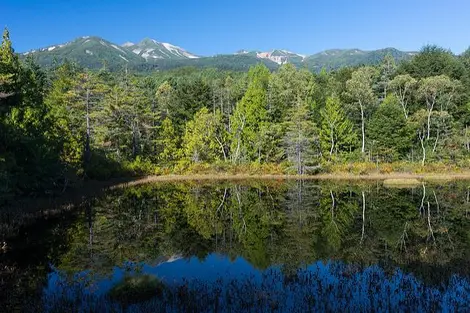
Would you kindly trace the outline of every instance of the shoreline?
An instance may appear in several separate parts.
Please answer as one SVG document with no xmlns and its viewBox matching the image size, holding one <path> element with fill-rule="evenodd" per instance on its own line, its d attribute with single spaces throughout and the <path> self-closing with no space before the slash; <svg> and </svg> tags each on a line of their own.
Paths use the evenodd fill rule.
<svg viewBox="0 0 470 313">
<path fill-rule="evenodd" d="M 311 175 L 291 175 L 269 174 L 257 174 L 253 175 L 245 174 L 203 174 L 187 175 L 155 175 L 138 178 L 134 180 L 112 186 L 111 189 L 148 183 L 157 182 L 173 182 L 196 181 L 228 181 L 257 180 L 296 180 L 351 181 L 383 181 L 391 179 L 416 180 L 438 182 L 443 182 L 465 180 L 470 180 L 470 170 L 469 172 L 453 173 L 392 173 L 384 174 L 380 173 L 374 174 L 366 174 L 364 175 L 348 173 L 335 173 Z"/>
</svg>

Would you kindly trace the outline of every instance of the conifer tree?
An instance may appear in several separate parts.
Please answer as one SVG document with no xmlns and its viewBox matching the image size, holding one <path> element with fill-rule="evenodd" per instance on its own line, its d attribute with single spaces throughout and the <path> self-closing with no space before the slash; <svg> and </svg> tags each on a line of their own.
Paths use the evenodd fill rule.
<svg viewBox="0 0 470 313">
<path fill-rule="evenodd" d="M 171 120 L 168 116 L 163 121 L 159 128 L 158 135 L 156 142 L 158 154 L 158 160 L 164 165 L 169 165 L 178 160 L 180 156 L 179 143 L 179 138 Z"/>
<path fill-rule="evenodd" d="M 328 97 L 325 106 L 321 111 L 322 122 L 321 125 L 320 137 L 322 150 L 327 154 L 332 155 L 341 152 L 346 152 L 351 150 L 357 142 L 357 136 L 353 129 L 353 124 L 347 117 L 341 105 L 340 99 L 336 97 Z"/>
<path fill-rule="evenodd" d="M 10 38 L 9 30 L 5 27 L 2 38 L 2 42 L 0 46 L 0 104 L 1 106 L 5 105 L 7 99 L 16 96 L 16 103 L 11 103 L 11 105 L 18 104 L 19 102 L 18 98 L 19 94 L 19 86 L 20 66 L 18 57 L 15 53 Z"/>
<path fill-rule="evenodd" d="M 372 153 L 381 157 L 387 161 L 393 161 L 397 159 L 401 156 L 405 156 L 411 147 L 413 133 L 409 127 L 400 107 L 398 99 L 393 95 L 389 95 L 379 106 L 379 107 L 372 117 L 370 121 L 367 133 L 370 141 L 373 142 L 375 149 Z"/>
<path fill-rule="evenodd" d="M 185 134 L 183 138 L 183 150 L 186 157 L 194 162 L 212 162 L 220 159 L 221 154 L 226 158 L 224 147 L 220 139 L 223 128 L 221 121 L 221 116 L 220 112 L 212 113 L 211 114 L 207 108 L 203 108 L 195 114 L 194 119 L 188 122 L 186 126 Z"/>
<path fill-rule="evenodd" d="M 315 125 L 310 116 L 309 107 L 307 103 L 299 98 L 295 107 L 291 108 L 288 113 L 288 119 L 286 123 L 287 129 L 285 137 L 286 154 L 288 159 L 295 167 L 297 174 L 301 175 L 305 174 L 309 167 L 316 165 L 317 157 L 319 156 L 318 145 L 318 138 Z"/>
<path fill-rule="evenodd" d="M 232 160 L 235 164 L 242 159 L 252 161 L 260 158 L 261 146 L 259 132 L 264 127 L 267 122 L 267 85 L 269 77 L 269 71 L 265 66 L 259 65 L 249 71 L 248 75 L 250 83 L 244 97 L 238 103 L 231 117 L 231 144 Z"/>
</svg>

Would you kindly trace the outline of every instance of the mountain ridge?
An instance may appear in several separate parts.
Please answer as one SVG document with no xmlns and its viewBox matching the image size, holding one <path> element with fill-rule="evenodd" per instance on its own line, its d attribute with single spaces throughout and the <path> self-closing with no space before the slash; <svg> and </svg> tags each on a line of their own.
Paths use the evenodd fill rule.
<svg viewBox="0 0 470 313">
<path fill-rule="evenodd" d="M 240 50 L 232 54 L 222 54 L 211 56 L 203 56 L 194 54 L 179 46 L 149 38 L 144 38 L 139 43 L 127 42 L 119 45 L 97 36 L 82 36 L 68 42 L 36 49 L 20 54 L 21 56 L 34 55 L 40 65 L 48 66 L 66 59 L 76 61 L 79 65 L 90 68 L 99 68 L 106 64 L 112 69 L 126 66 L 130 66 L 144 71 L 153 70 L 162 70 L 185 66 L 206 67 L 214 67 L 223 69 L 246 70 L 248 66 L 261 62 L 267 65 L 270 69 L 274 69 L 286 63 L 290 63 L 298 67 L 305 67 L 311 70 L 318 71 L 324 68 L 331 70 L 347 66 L 372 65 L 379 63 L 386 54 L 391 54 L 398 62 L 409 59 L 418 52 L 403 51 L 390 47 L 376 50 L 346 49 L 329 49 L 310 55 L 301 54 L 284 49 L 273 49 L 268 51 L 254 50 Z"/>
</svg>

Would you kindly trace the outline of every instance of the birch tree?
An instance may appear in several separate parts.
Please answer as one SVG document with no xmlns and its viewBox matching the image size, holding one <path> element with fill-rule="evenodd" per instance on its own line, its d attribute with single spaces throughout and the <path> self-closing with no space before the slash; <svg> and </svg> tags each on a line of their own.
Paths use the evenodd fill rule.
<svg viewBox="0 0 470 313">
<path fill-rule="evenodd" d="M 418 81 L 408 74 L 398 75 L 390 82 L 389 86 L 395 96 L 398 100 L 402 108 L 405 118 L 408 119 L 409 113 L 408 107 L 408 103 L 415 89 L 417 82 Z"/>
<path fill-rule="evenodd" d="M 373 83 L 377 73 L 376 69 L 369 67 L 363 67 L 353 72 L 351 79 L 346 82 L 346 89 L 349 96 L 359 108 L 360 114 L 361 123 L 362 143 L 361 152 L 365 154 L 366 138 L 365 133 L 366 121 L 368 112 L 377 102 L 377 98 L 373 90 Z"/>
<path fill-rule="evenodd" d="M 442 100 L 449 103 L 452 99 L 452 95 L 456 87 L 456 83 L 451 80 L 448 76 L 444 75 L 439 76 L 434 76 L 425 78 L 420 81 L 418 91 L 419 96 L 424 99 L 426 107 L 427 113 L 427 124 L 426 139 L 429 140 L 431 135 L 431 116 L 438 102 Z"/>
</svg>

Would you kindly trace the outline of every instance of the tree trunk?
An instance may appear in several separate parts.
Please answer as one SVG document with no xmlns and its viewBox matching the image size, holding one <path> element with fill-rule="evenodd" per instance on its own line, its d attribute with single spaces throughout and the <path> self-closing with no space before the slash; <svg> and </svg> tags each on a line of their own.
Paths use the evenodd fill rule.
<svg viewBox="0 0 470 313">
<path fill-rule="evenodd" d="M 432 153 L 434 154 L 437 148 L 439 137 L 440 133 L 440 129 L 438 127 L 437 132 L 436 139 L 434 144 Z"/>
<path fill-rule="evenodd" d="M 364 153 L 365 151 L 365 124 L 364 115 L 364 111 L 362 103 L 360 103 L 361 115 L 361 121 L 362 139 L 362 147 L 361 152 Z"/>
<path fill-rule="evenodd" d="M 87 89 L 86 94 L 86 132 L 85 143 L 84 160 L 87 165 L 90 161 L 91 157 L 90 138 L 91 134 L 90 123 L 89 113 L 90 97 L 90 93 L 89 89 Z"/>
<path fill-rule="evenodd" d="M 429 140 L 430 136 L 430 129 L 431 117 L 432 111 L 430 110 L 428 111 L 427 124 L 427 140 Z"/>
<path fill-rule="evenodd" d="M 408 114 L 406 108 L 406 106 L 404 100 L 402 100 L 401 103 L 403 110 L 406 121 L 408 118 Z"/>
<path fill-rule="evenodd" d="M 219 140 L 219 139 L 216 135 L 215 138 L 220 147 L 223 154 L 224 160 L 226 163 L 227 159 L 227 155 L 225 149 L 225 148 L 221 140 Z"/>
<path fill-rule="evenodd" d="M 470 151 L 470 142 L 468 136 L 468 125 L 466 125 L 465 128 L 465 146 L 467 151 Z"/>
<path fill-rule="evenodd" d="M 137 145 L 136 126 L 134 121 L 132 124 L 132 153 L 134 158 L 136 157 L 138 152 Z"/>
<path fill-rule="evenodd" d="M 362 228 L 361 241 L 361 245 L 364 239 L 365 233 L 365 212 L 366 206 L 365 197 L 365 193 L 363 190 L 362 195 L 362 202 L 363 206 L 362 219 Z"/>
<path fill-rule="evenodd" d="M 301 133 L 299 129 L 298 136 L 297 148 L 298 160 L 298 170 L 300 175 L 304 174 L 303 173 L 302 160 L 301 152 L 302 150 L 301 143 Z"/>
<path fill-rule="evenodd" d="M 420 135 L 420 141 L 423 153 L 422 164 L 423 167 L 425 164 L 426 154 L 426 150 L 424 144 L 424 133 L 422 136 L 420 133 L 419 137 Z"/>
<path fill-rule="evenodd" d="M 429 100 L 427 100 L 428 114 L 427 119 L 427 140 L 429 140 L 430 136 L 431 121 L 431 117 L 433 109 L 435 103 L 435 99 L 433 99 L 432 102 L 429 102 Z"/>
<path fill-rule="evenodd" d="M 334 132 L 333 127 L 330 128 L 331 134 L 331 141 L 330 156 L 333 154 L 335 142 L 334 141 Z"/>
</svg>

